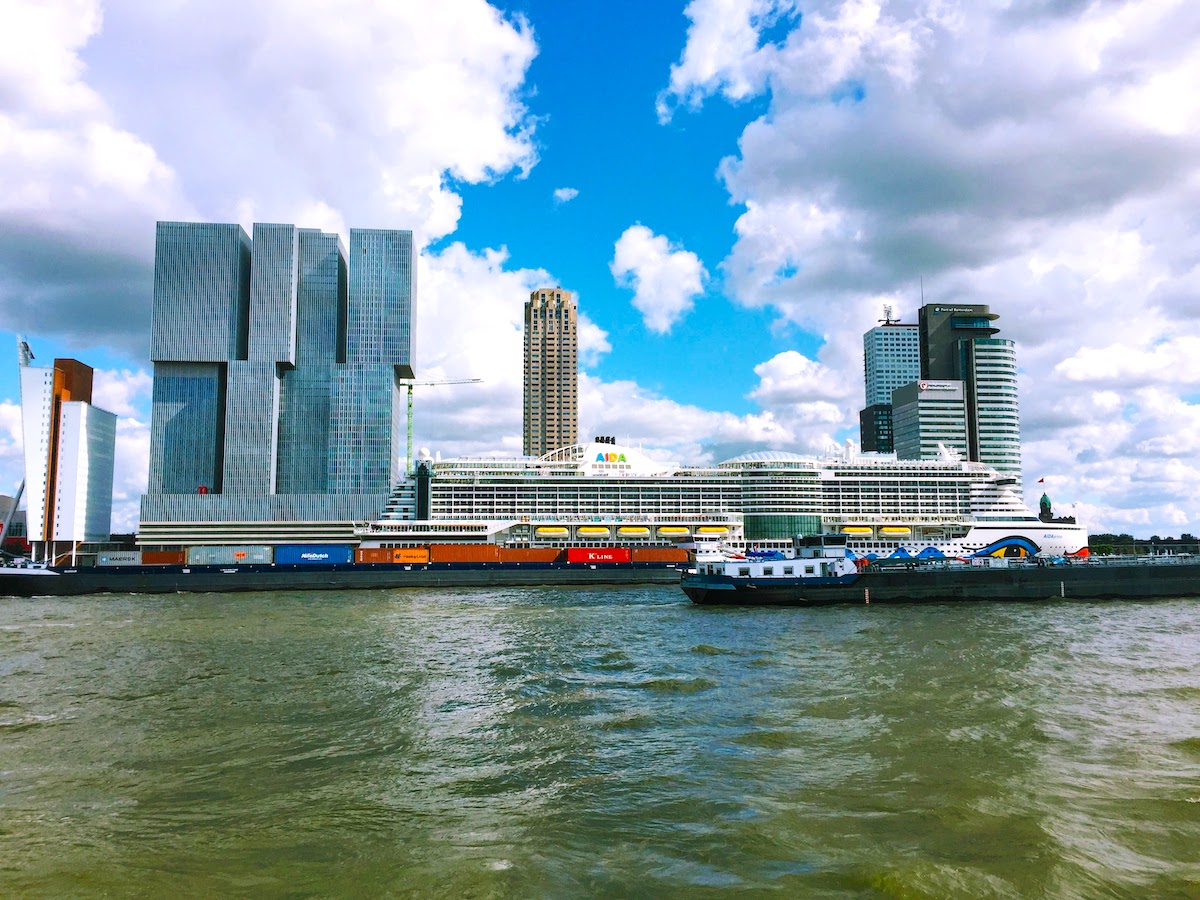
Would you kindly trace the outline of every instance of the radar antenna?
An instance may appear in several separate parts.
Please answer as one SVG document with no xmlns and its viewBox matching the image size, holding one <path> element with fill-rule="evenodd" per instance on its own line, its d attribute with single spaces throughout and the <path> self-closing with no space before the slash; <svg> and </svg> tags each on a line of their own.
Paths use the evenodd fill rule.
<svg viewBox="0 0 1200 900">
<path fill-rule="evenodd" d="M 881 324 L 888 325 L 894 324 L 898 321 L 894 318 L 894 310 L 892 304 L 885 304 L 883 308 L 885 318 L 881 320 L 878 320 Z"/>
</svg>

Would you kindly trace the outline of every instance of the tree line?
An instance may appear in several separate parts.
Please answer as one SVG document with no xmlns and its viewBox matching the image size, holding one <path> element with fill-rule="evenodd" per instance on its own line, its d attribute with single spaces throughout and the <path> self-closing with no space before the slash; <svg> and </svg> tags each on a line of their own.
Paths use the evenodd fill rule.
<svg viewBox="0 0 1200 900">
<path fill-rule="evenodd" d="M 1191 553 L 1200 553 L 1200 538 L 1186 532 L 1177 538 L 1154 535 L 1149 538 L 1136 538 L 1128 534 L 1103 533 L 1089 535 L 1089 552 L 1096 555 L 1145 555 Z"/>
</svg>

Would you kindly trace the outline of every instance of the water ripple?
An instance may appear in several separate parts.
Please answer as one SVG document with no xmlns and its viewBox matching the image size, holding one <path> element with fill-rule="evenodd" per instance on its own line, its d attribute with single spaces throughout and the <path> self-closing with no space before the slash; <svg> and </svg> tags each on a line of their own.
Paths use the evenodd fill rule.
<svg viewBox="0 0 1200 900">
<path fill-rule="evenodd" d="M 1127 604 L 952 605 L 794 610 L 726 610 L 693 608 L 672 588 L 563 591 L 548 589 L 0 601 L 0 895 L 129 895 L 709 896 L 728 893 L 816 896 L 991 897 L 1194 896 L 1200 893 L 1200 621 L 1194 600 Z"/>
</svg>

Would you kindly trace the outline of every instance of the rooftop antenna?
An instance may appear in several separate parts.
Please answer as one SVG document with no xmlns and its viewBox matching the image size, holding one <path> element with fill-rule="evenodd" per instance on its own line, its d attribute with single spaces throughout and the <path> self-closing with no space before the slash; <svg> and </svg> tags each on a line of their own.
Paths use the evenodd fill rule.
<svg viewBox="0 0 1200 900">
<path fill-rule="evenodd" d="M 921 305 L 923 306 L 925 302 L 924 298 L 923 285 L 923 274 L 920 278 L 920 293 Z"/>
<path fill-rule="evenodd" d="M 890 304 L 885 304 L 883 308 L 885 318 L 878 321 L 885 325 L 890 325 L 895 323 L 893 306 Z"/>
</svg>

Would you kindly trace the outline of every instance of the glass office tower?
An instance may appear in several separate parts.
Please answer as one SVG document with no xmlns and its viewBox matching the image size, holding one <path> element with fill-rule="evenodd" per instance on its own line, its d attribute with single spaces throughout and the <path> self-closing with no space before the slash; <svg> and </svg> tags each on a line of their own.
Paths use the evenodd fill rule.
<svg viewBox="0 0 1200 900">
<path fill-rule="evenodd" d="M 364 520 L 381 512 L 400 467 L 397 457 L 403 424 L 398 379 L 412 377 L 411 361 L 415 266 L 411 231 L 352 230 L 350 254 L 338 236 L 284 224 L 255 224 L 252 240 L 239 225 L 160 222 L 157 233 L 151 354 L 154 376 L 149 488 L 142 501 L 142 532 L 174 522 L 251 522 Z"/>
<path fill-rule="evenodd" d="M 864 333 L 864 372 L 866 407 L 860 411 L 860 438 L 863 451 L 890 452 L 894 451 L 892 391 L 918 380 L 920 373 L 920 346 L 917 326 L 891 321 L 889 308 L 887 322 Z"/>
</svg>

